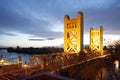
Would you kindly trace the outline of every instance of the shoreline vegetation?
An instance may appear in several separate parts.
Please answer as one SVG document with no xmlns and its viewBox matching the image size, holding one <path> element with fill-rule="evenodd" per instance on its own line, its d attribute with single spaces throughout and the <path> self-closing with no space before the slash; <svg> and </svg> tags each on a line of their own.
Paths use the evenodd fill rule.
<svg viewBox="0 0 120 80">
<path fill-rule="evenodd" d="M 47 54 L 52 53 L 63 52 L 63 48 L 50 47 L 36 48 L 31 47 L 27 48 L 23 48 L 17 47 L 15 48 L 9 47 L 7 48 L 0 48 L 0 50 L 7 50 L 7 52 L 11 52 L 22 53 L 37 54 Z"/>
</svg>

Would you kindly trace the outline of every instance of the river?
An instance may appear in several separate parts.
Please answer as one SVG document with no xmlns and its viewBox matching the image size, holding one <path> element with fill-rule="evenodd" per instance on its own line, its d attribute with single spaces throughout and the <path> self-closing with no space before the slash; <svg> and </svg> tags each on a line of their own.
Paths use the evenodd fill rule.
<svg viewBox="0 0 120 80">
<path fill-rule="evenodd" d="M 22 57 L 22 64 L 26 64 L 24 63 L 33 55 L 37 55 L 35 54 L 31 54 L 25 53 L 21 53 L 9 52 L 0 51 L 0 57 L 3 58 L 8 59 L 8 60 L 13 62 L 17 62 L 17 57 L 20 56 Z"/>
</svg>

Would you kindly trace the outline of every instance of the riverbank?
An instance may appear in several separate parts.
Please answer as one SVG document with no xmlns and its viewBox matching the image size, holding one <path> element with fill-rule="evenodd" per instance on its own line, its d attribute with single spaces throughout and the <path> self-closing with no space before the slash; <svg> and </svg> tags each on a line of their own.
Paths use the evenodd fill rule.
<svg viewBox="0 0 120 80">
<path fill-rule="evenodd" d="M 30 47 L 28 48 L 19 48 L 21 47 L 14 48 L 10 47 L 8 48 L 0 48 L 0 50 L 7 50 L 9 52 L 24 53 L 35 54 L 47 54 L 52 53 L 63 52 L 63 48 L 59 48 L 51 47 L 37 48 Z"/>
</svg>

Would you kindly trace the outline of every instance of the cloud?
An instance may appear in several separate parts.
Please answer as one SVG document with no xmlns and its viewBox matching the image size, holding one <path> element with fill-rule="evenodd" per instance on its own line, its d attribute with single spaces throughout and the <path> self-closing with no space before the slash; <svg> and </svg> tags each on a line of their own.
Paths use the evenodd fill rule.
<svg viewBox="0 0 120 80">
<path fill-rule="evenodd" d="M 16 34 L 8 33 L 4 33 L 5 35 L 12 36 L 18 36 Z"/>
<path fill-rule="evenodd" d="M 6 32 L 4 32 L 0 31 L 0 35 L 4 35 L 11 36 L 17 36 L 17 34 Z"/>
<path fill-rule="evenodd" d="M 39 4 L 36 2 L 30 3 L 30 5 L 26 4 L 29 2 L 25 2 L 23 3 L 25 4 L 21 4 L 24 2 L 19 3 L 17 1 L 13 1 L 9 3 L 7 3 L 4 1 L 3 0 L 0 4 L 3 4 L 0 7 L 0 31 L 5 32 L 13 31 L 17 31 L 25 34 L 29 34 L 40 37 L 56 37 L 54 38 L 59 37 L 64 37 L 60 34 L 64 34 L 61 32 L 57 31 L 57 32 L 52 30 L 52 29 L 54 25 L 57 20 L 52 17 L 49 15 L 48 16 L 49 12 L 48 14 L 44 14 L 44 9 L 45 8 L 42 8 L 38 9 L 38 8 L 34 10 L 34 8 L 38 7 L 39 5 L 36 6 L 35 4 Z M 18 5 L 11 5 L 14 4 L 13 3 Z M 17 6 L 17 8 L 14 7 Z M 6 6 L 7 4 L 7 8 Z M 41 5 L 40 7 L 42 7 Z M 41 12 L 42 10 L 43 12 Z M 35 5 L 32 5 L 33 4 Z"/>
<path fill-rule="evenodd" d="M 55 38 L 43 38 L 45 39 L 42 38 L 40 39 L 27 39 L 30 41 L 42 41 L 51 40 L 55 40 Z"/>
<path fill-rule="evenodd" d="M 47 40 L 54 40 L 56 38 L 47 38 Z"/>
<path fill-rule="evenodd" d="M 45 41 L 45 39 L 27 39 L 30 41 Z"/>
<path fill-rule="evenodd" d="M 120 11 L 115 9 L 116 10 L 110 9 L 112 10 L 107 9 L 109 10 L 104 10 L 106 11 L 102 10 L 95 12 L 96 11 L 90 12 L 89 11 L 86 15 L 85 17 L 84 15 L 85 23 L 84 21 L 85 27 L 85 28 L 87 31 L 88 32 L 89 31 L 89 27 L 91 27 L 92 25 L 92 27 L 97 29 L 99 26 L 103 26 L 103 31 L 107 32 L 108 34 L 111 33 L 111 30 L 114 35 L 114 33 L 117 34 L 117 33 L 120 34 L 118 33 L 120 29 L 119 25 L 120 27 L 119 20 L 120 22 L 120 18 L 117 17 L 120 16 Z"/>
<path fill-rule="evenodd" d="M 6 32 L 13 31 L 17 31 L 26 34 L 34 35 L 34 36 L 46 38 L 52 37 L 53 38 L 59 38 L 63 37 L 63 30 L 54 30 L 55 28 L 58 29 L 62 29 L 60 28 L 65 26 L 62 25 L 65 24 L 63 22 L 64 15 L 68 14 L 72 19 L 72 17 L 76 17 L 78 11 L 83 11 L 84 15 L 84 27 L 85 32 L 88 32 L 90 26 L 92 25 L 92 26 L 97 28 L 98 26 L 103 25 L 105 30 L 109 29 L 110 28 L 117 30 L 119 30 L 120 29 L 119 26 L 120 26 L 119 22 L 120 20 L 118 16 L 120 16 L 119 5 L 119 0 L 105 0 L 107 1 L 102 0 L 98 1 L 99 0 L 92 1 L 88 1 L 87 4 L 84 0 L 78 1 L 72 1 L 56 0 L 58 1 L 50 0 L 46 0 L 48 1 L 42 0 L 35 0 L 31 1 L 27 0 L 26 1 L 22 0 L 18 1 L 14 0 L 11 0 L 10 2 L 3 0 L 2 0 L 0 4 L 0 32 L 4 32 L 0 34 L 4 34 Z M 57 21 L 61 23 L 59 24 L 56 25 Z M 58 26 L 61 24 L 62 26 Z M 64 4 L 65 3 L 67 4 Z M 101 6 L 98 6 L 99 5 Z"/>
</svg>

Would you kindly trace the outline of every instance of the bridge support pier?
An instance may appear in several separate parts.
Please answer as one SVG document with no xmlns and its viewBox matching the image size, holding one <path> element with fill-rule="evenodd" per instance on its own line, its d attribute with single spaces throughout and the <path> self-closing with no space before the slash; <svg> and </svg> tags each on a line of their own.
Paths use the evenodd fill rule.
<svg viewBox="0 0 120 80">
<path fill-rule="evenodd" d="M 17 61 L 18 65 L 18 69 L 21 69 L 22 67 L 22 61 L 21 56 L 18 56 L 18 60 Z"/>
<path fill-rule="evenodd" d="M 40 64 L 42 72 L 43 71 L 45 71 L 46 67 L 46 59 L 41 59 Z"/>
</svg>

